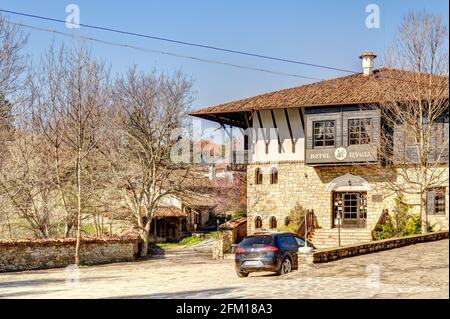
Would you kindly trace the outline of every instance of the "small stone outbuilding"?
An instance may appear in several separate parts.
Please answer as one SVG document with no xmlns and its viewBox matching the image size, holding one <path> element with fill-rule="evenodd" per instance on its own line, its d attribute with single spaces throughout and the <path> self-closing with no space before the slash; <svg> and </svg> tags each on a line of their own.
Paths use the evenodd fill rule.
<svg viewBox="0 0 450 319">
<path fill-rule="evenodd" d="M 237 218 L 222 224 L 218 228 L 223 231 L 225 236 L 226 234 L 228 238 L 230 238 L 231 244 L 236 244 L 242 241 L 247 235 L 247 217 L 241 217 Z"/>
</svg>

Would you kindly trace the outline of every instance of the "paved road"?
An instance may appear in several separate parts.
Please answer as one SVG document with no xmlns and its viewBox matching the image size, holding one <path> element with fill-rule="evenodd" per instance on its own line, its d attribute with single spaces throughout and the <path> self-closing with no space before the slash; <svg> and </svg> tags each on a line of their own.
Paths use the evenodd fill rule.
<svg viewBox="0 0 450 319">
<path fill-rule="evenodd" d="M 447 239 L 435 242 L 420 244 L 383 252 L 340 260 L 332 263 L 303 266 L 300 270 L 281 277 L 266 273 L 252 274 L 247 278 L 238 278 L 234 273 L 233 260 L 211 261 L 203 254 L 169 254 L 163 258 L 154 258 L 140 262 L 88 267 L 82 267 L 79 271 L 79 281 L 76 280 L 76 273 L 63 269 L 0 274 L 0 297 L 7 298 L 449 298 L 449 243 Z"/>
</svg>

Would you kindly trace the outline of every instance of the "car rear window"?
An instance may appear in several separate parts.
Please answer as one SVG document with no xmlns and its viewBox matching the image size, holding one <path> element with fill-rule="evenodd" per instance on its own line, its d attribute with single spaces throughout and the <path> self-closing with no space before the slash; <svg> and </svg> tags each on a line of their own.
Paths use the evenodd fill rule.
<svg viewBox="0 0 450 319">
<path fill-rule="evenodd" d="M 251 236 L 253 237 L 248 237 L 243 240 L 240 245 L 241 246 L 247 247 L 256 246 L 263 246 L 270 245 L 272 242 L 272 237 L 270 236 Z"/>
</svg>

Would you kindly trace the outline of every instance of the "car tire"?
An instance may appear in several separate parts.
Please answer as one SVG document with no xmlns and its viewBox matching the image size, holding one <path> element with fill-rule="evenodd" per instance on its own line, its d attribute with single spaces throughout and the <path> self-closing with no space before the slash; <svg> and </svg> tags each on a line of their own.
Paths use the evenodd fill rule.
<svg viewBox="0 0 450 319">
<path fill-rule="evenodd" d="M 236 272 L 238 276 L 238 277 L 243 278 L 248 277 L 249 273 L 247 272 L 236 271 Z"/>
<path fill-rule="evenodd" d="M 288 273 L 292 271 L 292 262 L 290 258 L 289 257 L 285 257 L 282 262 L 280 266 L 280 268 L 277 273 L 279 274 L 277 275 L 283 275 Z"/>
</svg>

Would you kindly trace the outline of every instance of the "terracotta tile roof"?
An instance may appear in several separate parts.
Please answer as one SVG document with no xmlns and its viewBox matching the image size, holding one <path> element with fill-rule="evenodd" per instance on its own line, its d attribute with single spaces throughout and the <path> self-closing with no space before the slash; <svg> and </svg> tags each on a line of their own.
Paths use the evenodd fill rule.
<svg viewBox="0 0 450 319">
<path fill-rule="evenodd" d="M 247 217 L 239 217 L 237 218 L 222 224 L 218 227 L 221 229 L 233 229 L 245 223 L 247 223 Z"/>
<path fill-rule="evenodd" d="M 176 217 L 178 218 L 183 217 L 187 217 L 187 214 L 185 213 L 180 209 L 176 207 L 171 206 L 169 207 L 159 207 L 157 208 L 155 213 L 155 217 L 159 218 Z"/>
<path fill-rule="evenodd" d="M 196 110 L 189 115 L 198 116 L 209 114 L 228 113 L 259 110 L 264 109 L 272 109 L 292 107 L 308 107 L 334 105 L 357 104 L 366 104 L 377 103 L 385 101 L 393 101 L 393 91 L 396 95 L 395 100 L 403 100 L 405 93 L 411 90 L 411 84 L 415 82 L 415 78 L 420 73 L 387 68 L 381 68 L 374 71 L 372 75 L 366 76 L 361 73 L 318 82 L 297 87 L 281 90 L 239 100 L 219 105 Z M 436 82 L 443 83 L 446 87 L 446 98 L 448 98 L 448 77 L 440 76 L 433 76 Z"/>
<path fill-rule="evenodd" d="M 191 207 L 215 207 L 216 203 L 213 197 L 207 194 L 201 194 L 194 192 L 189 192 L 187 191 L 182 194 L 178 196 L 182 201 L 184 205 Z"/>
</svg>

